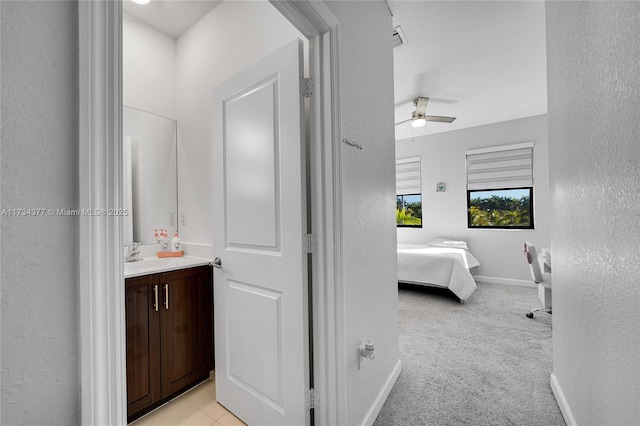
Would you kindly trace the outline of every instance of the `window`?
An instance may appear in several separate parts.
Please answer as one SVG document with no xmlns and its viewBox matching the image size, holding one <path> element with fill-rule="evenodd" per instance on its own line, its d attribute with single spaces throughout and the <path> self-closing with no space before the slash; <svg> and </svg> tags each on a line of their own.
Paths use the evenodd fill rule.
<svg viewBox="0 0 640 426">
<path fill-rule="evenodd" d="M 530 187 L 526 188 L 514 188 L 498 190 L 474 190 L 468 191 L 468 228 L 474 228 L 526 229 L 533 229 L 533 213 L 532 202 L 533 188 Z"/>
<path fill-rule="evenodd" d="M 422 205 L 421 194 L 408 194 L 406 195 L 397 195 L 397 200 L 396 219 L 398 227 L 422 227 Z"/>
<path fill-rule="evenodd" d="M 534 229 L 533 206 L 533 143 L 528 143 L 480 149 L 467 151 L 467 196 L 468 228 L 527 229 Z"/>
<path fill-rule="evenodd" d="M 420 157 L 411 157 L 413 158 L 396 159 L 396 192 L 397 196 L 396 215 L 397 227 L 422 227 L 422 206 L 421 183 L 421 166 Z"/>
</svg>

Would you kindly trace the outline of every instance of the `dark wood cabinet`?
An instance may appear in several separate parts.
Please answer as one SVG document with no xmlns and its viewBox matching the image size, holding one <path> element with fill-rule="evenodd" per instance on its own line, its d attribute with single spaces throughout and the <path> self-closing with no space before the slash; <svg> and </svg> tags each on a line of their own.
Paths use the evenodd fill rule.
<svg viewBox="0 0 640 426">
<path fill-rule="evenodd" d="M 126 337 L 127 402 L 128 416 L 140 412 L 161 399 L 160 354 L 160 311 L 156 311 L 155 302 L 158 289 L 158 276 L 152 275 L 127 279 L 125 285 Z"/>
<path fill-rule="evenodd" d="M 126 307 L 126 343 L 128 420 L 131 421 L 205 379 L 214 367 L 213 318 L 213 292 L 212 271 L 210 265 L 163 273 L 125 279 Z"/>
<path fill-rule="evenodd" d="M 209 374 L 213 367 L 213 326 L 212 292 L 210 266 L 203 269 L 194 268 L 161 275 L 161 281 L 164 305 L 161 310 L 162 312 L 160 325 L 161 343 L 162 397 L 167 397 L 184 388 L 201 377 Z"/>
</svg>

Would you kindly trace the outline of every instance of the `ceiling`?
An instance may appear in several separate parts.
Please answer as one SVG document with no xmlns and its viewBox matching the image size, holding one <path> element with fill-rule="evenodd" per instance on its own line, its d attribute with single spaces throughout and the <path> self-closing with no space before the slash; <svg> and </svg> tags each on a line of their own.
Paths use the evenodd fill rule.
<svg viewBox="0 0 640 426">
<path fill-rule="evenodd" d="M 394 48 L 395 123 L 409 119 L 414 110 L 413 99 L 419 96 L 429 97 L 427 114 L 458 117 L 452 124 L 428 122 L 425 127 L 414 129 L 409 122 L 396 126 L 396 140 L 477 126 L 547 113 L 546 84 L 545 10 L 544 1 L 508 0 L 495 1 L 481 0 L 462 1 L 452 0 L 388 0 L 389 9 L 393 16 L 393 26 L 400 26 L 406 38 L 404 45 Z M 152 26 L 176 38 L 217 5 L 220 1 L 202 0 L 154 0 L 143 6 L 124 0 L 124 10 Z"/>
<path fill-rule="evenodd" d="M 132 15 L 156 29 L 169 35 L 176 39 L 205 15 L 213 8 L 220 3 L 220 0 L 151 0 L 147 5 L 142 5 L 135 3 L 131 0 L 123 0 L 123 7 L 124 11 Z"/>
<path fill-rule="evenodd" d="M 545 8 L 543 1 L 397 1 L 389 0 L 388 4 L 393 17 L 393 25 L 401 27 L 407 41 L 394 49 L 395 121 L 399 122 L 410 118 L 414 110 L 413 99 L 419 96 L 430 97 L 426 114 L 458 117 L 452 124 L 428 122 L 425 127 L 414 129 L 409 122 L 396 126 L 396 140 L 482 125 L 547 113 L 546 83 Z"/>
</svg>

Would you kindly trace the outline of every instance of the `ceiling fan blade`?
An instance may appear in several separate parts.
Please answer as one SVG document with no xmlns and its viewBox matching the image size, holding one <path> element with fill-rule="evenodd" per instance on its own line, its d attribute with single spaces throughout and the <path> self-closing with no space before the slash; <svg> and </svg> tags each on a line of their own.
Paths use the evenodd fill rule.
<svg viewBox="0 0 640 426">
<path fill-rule="evenodd" d="M 414 104 L 416 107 L 416 114 L 422 116 L 426 114 L 427 103 L 428 103 L 429 98 L 425 97 L 418 97 L 418 98 L 414 100 Z"/>
<path fill-rule="evenodd" d="M 396 126 L 402 124 L 412 121 L 412 119 L 408 119 L 406 120 L 405 120 L 395 123 Z"/>
<path fill-rule="evenodd" d="M 458 117 L 453 117 L 439 116 L 426 115 L 425 117 L 426 121 L 437 122 L 447 123 L 451 123 Z"/>
</svg>

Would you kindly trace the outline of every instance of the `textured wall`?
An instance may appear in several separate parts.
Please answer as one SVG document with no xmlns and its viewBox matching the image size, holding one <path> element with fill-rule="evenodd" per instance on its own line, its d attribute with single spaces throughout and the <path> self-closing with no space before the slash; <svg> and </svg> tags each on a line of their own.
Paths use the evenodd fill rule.
<svg viewBox="0 0 640 426">
<path fill-rule="evenodd" d="M 528 267 L 522 255 L 522 243 L 526 240 L 532 241 L 539 247 L 549 247 L 550 241 L 551 214 L 550 207 L 547 115 L 538 116 L 424 136 L 396 141 L 396 158 L 420 156 L 422 164 L 423 224 L 422 229 L 397 228 L 398 242 L 425 243 L 436 237 L 458 238 L 467 241 L 472 251 L 482 265 L 473 272 L 484 280 L 502 283 L 533 285 Z M 534 141 L 534 218 L 535 230 L 483 230 L 467 228 L 467 203 L 465 153 L 467 149 L 510 144 L 526 141 Z M 436 184 L 441 181 L 447 184 L 446 192 L 436 192 Z"/>
<path fill-rule="evenodd" d="M 547 2 L 547 26 L 550 170 L 552 186 L 553 224 L 551 239 L 553 254 L 553 319 L 554 373 L 578 425 L 640 425 L 640 228 L 637 223 L 640 198 L 640 2 Z"/>
<path fill-rule="evenodd" d="M 342 194 L 344 289 L 345 293 L 345 340 L 347 380 L 347 424 L 362 424 L 399 360 L 397 310 L 396 225 L 392 213 L 395 207 L 395 171 L 393 109 L 393 64 L 390 34 L 391 30 L 391 16 L 384 2 L 357 1 L 353 2 L 328 2 L 329 7 L 340 23 L 340 72 L 342 136 L 362 145 L 362 150 L 342 144 L 343 169 Z M 376 359 L 359 371 L 357 349 L 367 338 L 376 342 Z"/>
<path fill-rule="evenodd" d="M 2 285 L 1 292 L 2 390 L 1 423 L 7 425 L 67 425 L 79 423 L 80 400 L 77 259 L 78 222 L 76 217 L 39 217 L 3 215 L 1 219 Z M 77 4 L 73 2 L 3 1 L 1 5 L 1 82 L 2 94 L 1 199 L 2 209 L 27 208 L 78 209 L 77 50 Z"/>
</svg>

